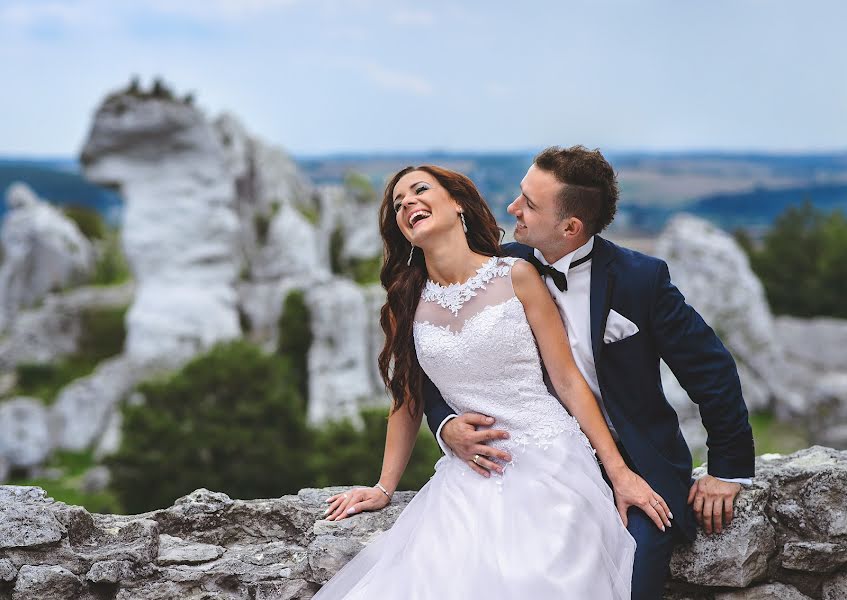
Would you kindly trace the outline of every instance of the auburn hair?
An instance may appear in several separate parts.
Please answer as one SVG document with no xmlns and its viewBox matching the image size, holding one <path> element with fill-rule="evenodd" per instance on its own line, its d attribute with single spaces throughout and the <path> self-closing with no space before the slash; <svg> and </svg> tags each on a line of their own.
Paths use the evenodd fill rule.
<svg viewBox="0 0 847 600">
<path fill-rule="evenodd" d="M 471 180 L 458 172 L 432 165 L 407 166 L 394 175 L 387 183 L 379 214 L 381 234 L 384 246 L 384 259 L 380 276 L 381 282 L 387 293 L 387 299 L 380 312 L 380 323 L 385 335 L 385 344 L 378 358 L 379 372 L 393 400 L 393 411 L 405 404 L 415 417 L 422 411 L 422 389 L 425 376 L 418 361 L 413 340 L 413 327 L 414 317 L 427 276 L 425 259 L 421 249 L 414 253 L 411 265 L 407 264 L 412 245 L 405 237 L 397 224 L 394 208 L 393 190 L 400 179 L 410 172 L 423 171 L 432 176 L 462 208 L 467 226 L 467 242 L 472 251 L 487 256 L 500 255 L 500 240 L 503 234 L 488 206 Z"/>
</svg>

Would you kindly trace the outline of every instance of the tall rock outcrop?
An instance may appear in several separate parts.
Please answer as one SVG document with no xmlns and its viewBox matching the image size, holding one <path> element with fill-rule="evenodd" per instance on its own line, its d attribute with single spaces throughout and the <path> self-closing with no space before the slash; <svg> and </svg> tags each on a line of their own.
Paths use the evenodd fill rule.
<svg viewBox="0 0 847 600">
<path fill-rule="evenodd" d="M 82 508 L 52 501 L 40 488 L 0 486 L 0 597 L 47 600 L 71 598 L 135 600 L 173 598 L 227 598 L 233 600 L 307 599 L 380 532 L 388 530 L 415 493 L 398 491 L 388 508 L 337 522 L 322 521 L 326 498 L 343 488 L 305 489 L 295 495 L 263 500 L 235 500 L 222 493 L 201 489 L 177 500 L 173 506 L 138 515 L 124 516 L 91 514 Z M 693 544 L 676 548 L 671 565 L 671 579 L 664 597 L 675 600 L 786 598 L 833 600 L 847 597 L 847 509 L 842 501 L 847 491 L 847 454 L 818 446 L 787 456 L 758 457 L 756 482 L 738 496 L 734 521 L 719 535 L 700 535 Z"/>
<path fill-rule="evenodd" d="M 746 402 L 751 410 L 771 409 L 780 417 L 821 424 L 812 428 L 815 440 L 847 448 L 847 430 L 834 428 L 825 415 L 847 415 L 847 382 L 842 382 L 838 375 L 847 372 L 847 353 L 844 349 L 847 338 L 847 323 L 831 319 L 818 323 L 803 319 L 775 319 L 767 303 L 762 284 L 752 271 L 746 254 L 730 235 L 705 221 L 682 213 L 671 220 L 657 241 L 656 254 L 668 262 L 672 279 L 687 300 L 714 329 L 735 358 Z M 667 367 L 663 366 L 662 375 L 666 394 L 681 416 L 687 439 L 694 445 L 702 445 L 705 439 L 697 410 Z"/>
<path fill-rule="evenodd" d="M 5 201 L 9 209 L 0 230 L 0 243 L 2 247 L 2 263 L 0 267 L 0 331 L 7 327 L 10 321 L 20 309 L 33 305 L 40 301 L 50 292 L 84 282 L 94 268 L 95 258 L 94 249 L 73 221 L 68 218 L 52 205 L 38 198 L 28 186 L 20 182 L 9 187 Z"/>
</svg>

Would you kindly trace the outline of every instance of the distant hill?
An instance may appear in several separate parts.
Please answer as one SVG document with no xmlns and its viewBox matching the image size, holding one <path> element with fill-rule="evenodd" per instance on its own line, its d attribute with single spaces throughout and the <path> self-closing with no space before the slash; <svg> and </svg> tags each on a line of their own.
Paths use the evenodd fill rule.
<svg viewBox="0 0 847 600">
<path fill-rule="evenodd" d="M 823 210 L 847 209 L 847 153 L 786 155 L 701 153 L 630 153 L 607 153 L 618 174 L 621 191 L 619 210 L 613 229 L 616 234 L 655 235 L 675 212 L 686 211 L 703 217 L 726 229 L 746 228 L 756 232 L 768 227 L 787 206 L 809 200 Z M 477 184 L 498 220 L 506 227 L 514 221 L 505 209 L 519 192 L 519 184 L 532 160 L 533 152 L 499 153 L 495 154 L 431 152 L 414 154 L 353 154 L 298 158 L 295 162 L 314 183 L 341 183 L 349 171 L 366 175 L 380 194 L 388 176 L 408 165 L 437 164 L 465 173 Z M 30 184 L 39 195 L 59 204 L 80 204 L 97 209 L 112 223 L 119 223 L 122 201 L 116 193 L 90 183 L 80 176 L 77 161 L 59 158 L 40 160 L 0 160 L 0 195 L 12 181 L 21 180 Z M 0 219 L 6 207 L 0 203 Z"/>
<path fill-rule="evenodd" d="M 79 167 L 76 161 L 63 159 L 30 160 L 0 159 L 0 221 L 3 217 L 7 209 L 5 201 L 6 191 L 11 184 L 18 181 L 28 184 L 38 196 L 44 198 L 57 205 L 79 205 L 91 208 L 99 212 L 112 225 L 119 225 L 123 202 L 118 193 L 88 182 L 79 173 Z"/>
</svg>

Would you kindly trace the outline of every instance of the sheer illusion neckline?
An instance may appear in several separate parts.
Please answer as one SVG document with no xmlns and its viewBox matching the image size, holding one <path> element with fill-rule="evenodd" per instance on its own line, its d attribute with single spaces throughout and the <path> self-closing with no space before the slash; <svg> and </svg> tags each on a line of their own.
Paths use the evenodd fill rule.
<svg viewBox="0 0 847 600">
<path fill-rule="evenodd" d="M 422 300 L 429 302 L 435 302 L 442 307 L 451 311 L 456 317 L 459 310 L 466 301 L 477 295 L 476 290 L 485 288 L 486 284 L 495 276 L 504 276 L 508 274 L 512 264 L 518 259 L 493 256 L 480 267 L 473 276 L 463 283 L 455 283 L 444 286 L 428 279 L 422 292 Z"/>
</svg>

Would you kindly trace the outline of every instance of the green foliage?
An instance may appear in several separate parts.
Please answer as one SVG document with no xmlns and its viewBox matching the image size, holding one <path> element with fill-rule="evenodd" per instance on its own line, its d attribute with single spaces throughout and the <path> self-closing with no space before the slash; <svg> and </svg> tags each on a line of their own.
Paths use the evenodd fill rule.
<svg viewBox="0 0 847 600">
<path fill-rule="evenodd" d="M 317 225 L 320 219 L 320 214 L 317 208 L 310 206 L 298 206 L 298 210 L 303 217 L 310 223 L 313 225 Z"/>
<path fill-rule="evenodd" d="M 380 282 L 380 271 L 382 267 L 382 254 L 367 259 L 357 258 L 344 259 L 343 254 L 345 240 L 342 228 L 338 226 L 333 231 L 330 238 L 329 248 L 331 269 L 333 273 L 350 277 L 358 283 L 363 285 Z"/>
<path fill-rule="evenodd" d="M 285 298 L 280 318 L 278 323 L 279 339 L 277 351 L 279 355 L 287 358 L 292 366 L 292 375 L 303 398 L 308 398 L 308 353 L 313 341 L 310 311 L 306 302 L 304 293 L 300 290 L 293 290 Z"/>
<path fill-rule="evenodd" d="M 97 464 L 90 451 L 73 452 L 69 451 L 58 451 L 52 455 L 44 467 L 51 470 L 57 470 L 62 474 L 57 478 L 13 478 L 7 483 L 11 485 L 30 486 L 37 486 L 42 488 L 55 500 L 84 507 L 90 512 L 120 514 L 123 510 L 115 494 L 108 490 L 97 492 L 84 492 L 81 488 L 83 477 L 86 471 Z"/>
<path fill-rule="evenodd" d="M 366 259 L 350 259 L 348 271 L 351 277 L 358 283 L 363 285 L 376 283 L 380 283 L 380 273 L 382 266 L 382 256 L 381 255 Z"/>
<path fill-rule="evenodd" d="M 755 250 L 750 243 L 743 247 L 750 253 L 751 266 L 762 281 L 771 307 L 775 313 L 796 315 L 805 317 L 823 315 L 843 318 L 847 317 L 847 304 L 843 300 L 844 283 L 847 279 L 847 220 L 842 212 L 838 211 L 826 214 L 817 209 L 807 200 L 802 206 L 789 208 L 778 218 L 770 231 L 765 235 L 761 248 Z"/>
<path fill-rule="evenodd" d="M 326 424 L 315 436 L 315 450 L 311 453 L 313 470 L 316 474 L 316 485 L 322 487 L 332 485 L 372 485 L 378 478 L 380 473 L 387 430 L 387 409 L 372 408 L 361 411 L 361 417 L 364 426 L 360 431 L 348 420 Z M 433 474 L 433 466 L 442 454 L 430 431 L 421 430 L 408 465 L 398 486 L 399 490 L 419 490 Z"/>
<path fill-rule="evenodd" d="M 753 432 L 756 454 L 773 453 L 787 454 L 809 446 L 811 442 L 803 428 L 793 424 L 777 420 L 771 413 L 763 412 L 750 415 L 750 422 Z"/>
<path fill-rule="evenodd" d="M 64 214 L 75 223 L 83 235 L 90 240 L 101 240 L 105 238 L 107 231 L 107 227 L 103 219 L 97 211 L 87 207 L 78 205 L 68 205 L 63 208 Z"/>
<path fill-rule="evenodd" d="M 101 245 L 101 253 L 95 266 L 92 283 L 96 285 L 116 285 L 131 280 L 131 271 L 121 248 L 119 231 L 114 230 L 105 232 Z"/>
<path fill-rule="evenodd" d="M 358 204 L 365 204 L 372 203 L 377 201 L 377 193 L 369 178 L 360 173 L 350 171 L 345 174 L 344 181 L 344 186 L 350 193 L 354 201 Z"/>
<path fill-rule="evenodd" d="M 340 226 L 337 226 L 332 232 L 330 237 L 329 248 L 331 271 L 335 274 L 343 274 L 345 270 L 345 265 L 342 255 L 345 242 L 344 233 Z"/>
<path fill-rule="evenodd" d="M 126 307 L 119 308 L 93 308 L 85 310 L 80 314 L 80 333 L 77 352 L 53 363 L 46 364 L 24 363 L 16 367 L 17 382 L 12 394 L 30 396 L 42 399 L 48 405 L 54 401 L 59 391 L 72 381 L 91 373 L 102 360 L 118 354 L 122 351 L 126 333 L 124 322 Z"/>
<path fill-rule="evenodd" d="M 139 389 L 147 401 L 140 405 L 124 407 L 123 441 L 118 453 L 107 459 L 113 474 L 114 487 L 127 511 L 136 512 L 170 505 L 175 499 L 202 486 L 241 498 L 273 497 L 294 492 L 309 485 L 312 479 L 306 465 L 311 437 L 306 425 L 304 403 L 294 382 L 289 362 L 277 356 L 264 354 L 255 346 L 239 341 L 217 346 L 207 354 L 194 360 L 169 379 L 143 384 Z"/>
<path fill-rule="evenodd" d="M 263 245 L 266 243 L 271 221 L 271 217 L 267 215 L 259 213 L 254 216 L 254 226 L 259 243 Z"/>
</svg>

